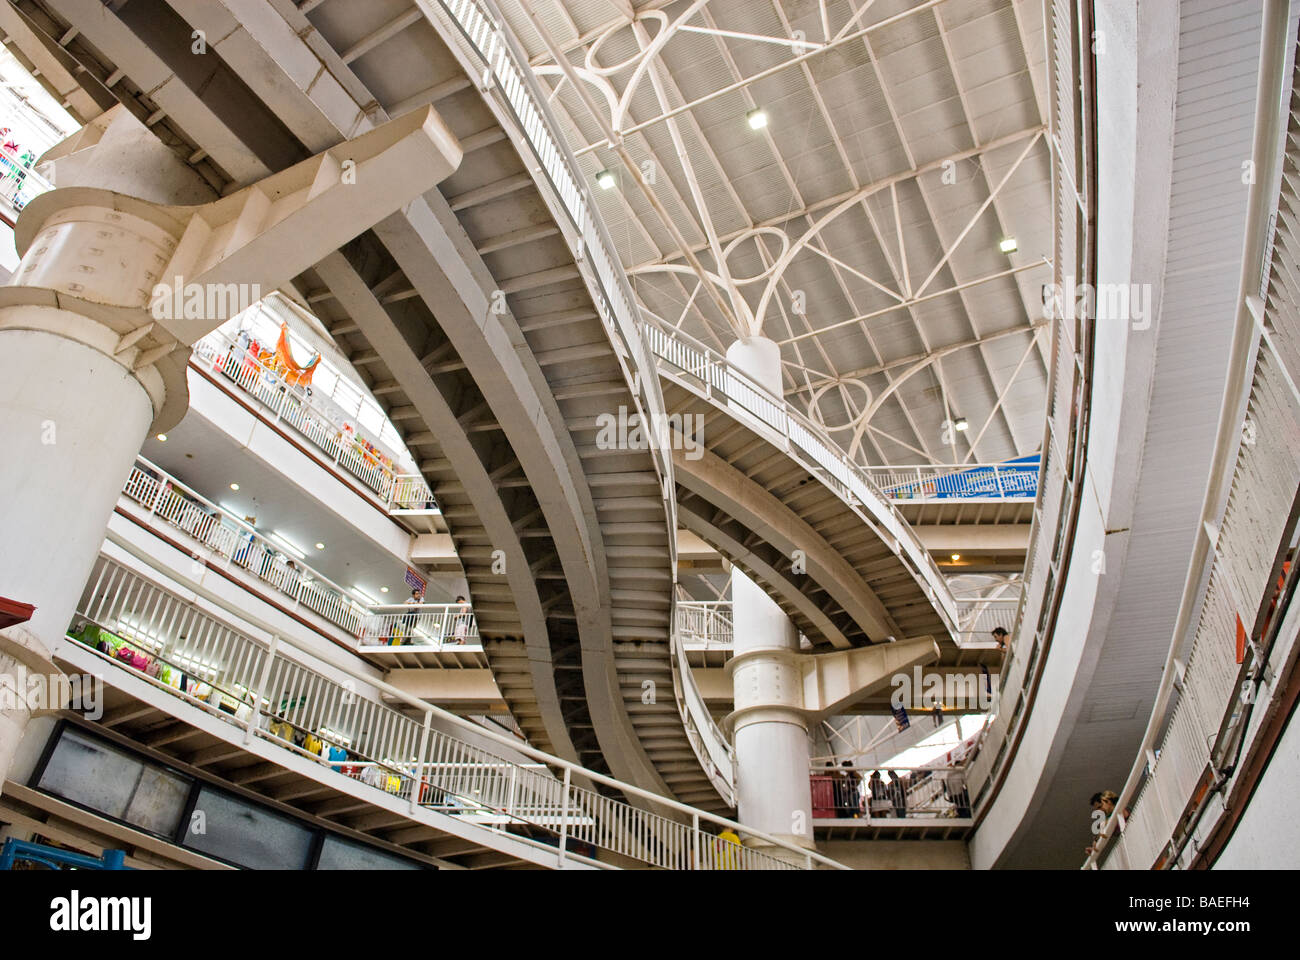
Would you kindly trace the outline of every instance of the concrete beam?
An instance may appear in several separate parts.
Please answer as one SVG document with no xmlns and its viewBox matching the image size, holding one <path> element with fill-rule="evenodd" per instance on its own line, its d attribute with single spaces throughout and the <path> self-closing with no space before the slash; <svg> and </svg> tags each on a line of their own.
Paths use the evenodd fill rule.
<svg viewBox="0 0 1300 960">
<path fill-rule="evenodd" d="M 871 587 L 812 526 L 776 497 L 712 452 L 704 451 L 699 459 L 687 459 L 682 451 L 674 449 L 674 466 L 678 483 L 735 519 L 747 529 L 759 535 L 784 557 L 791 557 L 797 549 L 806 556 L 808 580 L 826 590 L 834 600 L 873 639 L 900 634 L 899 629 Z M 755 571 L 770 583 L 782 583 L 784 599 L 800 609 L 815 623 L 820 624 L 828 619 L 787 575 L 776 581 L 765 572 Z M 834 628 L 825 630 L 826 637 L 837 646 L 848 645 Z M 695 526 L 693 519 L 683 510 L 680 516 L 688 526 Z"/>
<path fill-rule="evenodd" d="M 411 696 L 448 708 L 472 706 L 476 709 L 505 709 L 505 702 L 491 671 L 487 668 L 475 669 L 427 669 L 404 669 L 391 671 L 387 679 L 392 686 Z"/>
<path fill-rule="evenodd" d="M 1031 524 L 920 524 L 912 527 L 922 544 L 928 551 L 947 554 L 955 552 L 964 554 L 985 553 L 1024 553 L 1028 548 Z"/>
</svg>

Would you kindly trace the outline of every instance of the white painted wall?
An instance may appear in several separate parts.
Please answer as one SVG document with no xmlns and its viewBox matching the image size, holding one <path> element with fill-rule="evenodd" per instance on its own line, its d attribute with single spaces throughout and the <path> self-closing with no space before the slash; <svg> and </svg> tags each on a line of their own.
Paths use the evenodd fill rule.
<svg viewBox="0 0 1300 960">
<path fill-rule="evenodd" d="M 1277 744 L 1273 754 L 1233 834 L 1214 865 L 1214 869 L 1294 869 L 1300 865 L 1300 817 L 1296 816 L 1297 800 L 1300 796 L 1300 726 L 1293 715 Z"/>
</svg>

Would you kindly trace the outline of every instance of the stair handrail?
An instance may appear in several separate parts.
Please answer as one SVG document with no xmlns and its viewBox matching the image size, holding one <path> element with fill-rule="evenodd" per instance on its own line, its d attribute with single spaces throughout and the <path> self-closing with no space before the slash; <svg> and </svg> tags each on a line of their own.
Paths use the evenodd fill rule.
<svg viewBox="0 0 1300 960">
<path fill-rule="evenodd" d="M 702 636 L 707 647 L 722 649 L 732 646 L 734 641 L 733 629 L 734 625 L 731 616 L 732 602 L 728 600 L 704 601 L 678 600 L 676 604 L 676 622 L 678 629 L 683 635 L 683 641 L 689 636 Z M 703 630 L 697 629 L 696 618 L 703 626 Z M 725 632 L 725 637 L 719 635 Z"/>
<path fill-rule="evenodd" d="M 790 454 L 796 446 L 811 463 L 812 471 L 871 527 L 918 580 L 951 634 L 955 635 L 957 621 L 951 591 L 945 577 L 893 501 L 876 486 L 863 467 L 851 460 L 834 439 L 823 429 L 781 397 L 777 397 L 712 348 L 644 311 L 641 324 L 652 353 L 660 360 L 701 381 L 705 398 L 732 413 L 737 407 L 774 433 Z"/>
<path fill-rule="evenodd" d="M 453 30 L 438 30 L 487 99 L 494 92 L 500 96 L 495 102 L 508 114 L 518 135 L 529 145 L 538 163 L 525 162 L 534 177 L 549 184 L 551 198 L 542 190 L 544 200 L 573 231 L 564 230 L 575 250 L 575 258 L 601 320 L 614 345 L 629 385 L 636 414 L 642 423 L 662 421 L 666 417 L 663 396 L 639 319 L 637 300 L 607 228 L 592 201 L 585 176 L 530 66 L 528 57 L 493 0 L 415 0 L 433 26 L 448 20 Z M 647 431 L 649 451 L 663 485 L 670 563 L 676 563 L 676 498 L 671 495 L 674 474 L 671 452 L 659 439 L 657 431 Z"/>
<path fill-rule="evenodd" d="M 706 775 L 728 807 L 735 808 L 737 775 L 734 746 L 728 741 L 710 713 L 699 689 L 686 653 L 681 622 L 681 607 L 676 605 L 672 615 L 674 627 L 672 633 L 673 655 L 672 660 L 675 699 L 691 746 Z"/>
<path fill-rule="evenodd" d="M 1005 461 L 989 463 L 911 465 L 895 464 L 863 467 L 866 473 L 886 496 L 899 502 L 946 500 L 957 502 L 979 496 L 1003 500 L 1020 500 L 1031 502 L 1036 498 L 1039 464 Z M 982 474 L 991 475 L 997 491 L 978 494 L 945 494 L 938 491 L 937 486 L 948 480 L 956 480 L 968 476 L 975 477 Z M 902 490 L 920 490 L 922 495 L 899 495 Z M 1030 476 L 1034 480 L 1032 489 L 1027 488 L 1022 481 Z M 936 492 L 926 495 L 926 487 L 936 487 Z"/>
</svg>

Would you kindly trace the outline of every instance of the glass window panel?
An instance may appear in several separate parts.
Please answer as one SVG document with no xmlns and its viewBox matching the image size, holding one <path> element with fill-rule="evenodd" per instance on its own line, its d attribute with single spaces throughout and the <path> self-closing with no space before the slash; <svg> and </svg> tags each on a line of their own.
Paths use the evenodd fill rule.
<svg viewBox="0 0 1300 960">
<path fill-rule="evenodd" d="M 110 817 L 165 836 L 173 835 L 180 821 L 191 783 L 190 779 L 160 766 L 142 761 L 99 740 L 72 729 L 65 728 L 38 783 L 38 788 L 82 805 Z"/>
<path fill-rule="evenodd" d="M 358 870 L 362 869 L 395 870 L 421 870 L 421 865 L 414 861 L 361 844 L 354 843 L 334 836 L 327 835 L 323 844 L 318 864 L 319 870 Z"/>
<path fill-rule="evenodd" d="M 302 869 L 306 866 L 313 835 L 311 830 L 285 817 L 205 786 L 201 791 L 185 835 L 185 846 L 252 869 Z"/>
<path fill-rule="evenodd" d="M 192 780 L 161 767 L 146 765 L 141 774 L 140 781 L 123 818 L 127 822 L 154 833 L 170 837 L 174 837 L 184 811 Z"/>
</svg>

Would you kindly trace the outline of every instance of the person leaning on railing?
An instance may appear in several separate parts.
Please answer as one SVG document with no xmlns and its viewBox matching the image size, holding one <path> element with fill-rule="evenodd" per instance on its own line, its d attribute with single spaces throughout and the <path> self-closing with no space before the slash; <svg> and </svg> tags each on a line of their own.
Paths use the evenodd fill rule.
<svg viewBox="0 0 1300 960">
<path fill-rule="evenodd" d="M 1115 791 L 1107 790 L 1095 794 L 1090 798 L 1091 824 L 1094 833 L 1099 835 L 1105 824 L 1113 813 L 1119 798 Z M 1085 849 L 1085 855 L 1090 856 L 1096 851 L 1100 851 L 1100 837 Z M 1131 814 L 1129 808 L 1124 808 L 1122 820 L 1126 821 Z"/>
<path fill-rule="evenodd" d="M 444 637 L 444 642 L 457 645 L 465 644 L 468 631 L 470 612 L 470 608 L 465 596 L 457 595 L 455 603 L 459 605 L 451 618 L 450 629 Z"/>
</svg>

